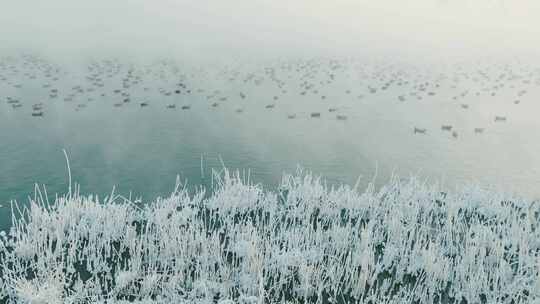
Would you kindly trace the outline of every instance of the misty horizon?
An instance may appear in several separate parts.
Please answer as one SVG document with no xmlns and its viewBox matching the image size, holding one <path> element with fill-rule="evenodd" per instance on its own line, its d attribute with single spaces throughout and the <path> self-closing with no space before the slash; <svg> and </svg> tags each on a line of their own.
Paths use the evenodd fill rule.
<svg viewBox="0 0 540 304">
<path fill-rule="evenodd" d="M 3 1 L 0 22 L 1 51 L 19 50 L 36 51 L 61 58 L 65 56 L 88 56 L 102 53 L 126 56 L 165 56 L 198 59 L 220 58 L 227 59 L 321 56 L 329 55 L 352 56 L 365 56 L 376 55 L 399 56 L 413 60 L 419 55 L 424 59 L 524 55 L 531 55 L 540 50 L 540 41 L 534 38 L 540 35 L 539 3 L 534 1 L 460 1 L 420 0 L 401 3 L 394 1 L 364 1 L 360 0 L 314 1 L 301 0 L 288 2 L 241 0 L 224 2 L 212 1 L 144 1 L 140 0 L 118 1 L 79 1 L 55 0 L 46 2 L 14 1 Z"/>
</svg>

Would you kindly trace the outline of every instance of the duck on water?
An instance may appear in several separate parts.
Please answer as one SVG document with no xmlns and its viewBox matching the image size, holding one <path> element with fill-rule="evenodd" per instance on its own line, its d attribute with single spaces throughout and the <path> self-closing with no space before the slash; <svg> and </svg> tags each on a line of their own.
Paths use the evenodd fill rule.
<svg viewBox="0 0 540 304">
<path fill-rule="evenodd" d="M 422 128 L 414 127 L 414 134 L 418 134 L 416 133 L 422 134 L 426 134 L 427 130 L 428 129 Z"/>
</svg>

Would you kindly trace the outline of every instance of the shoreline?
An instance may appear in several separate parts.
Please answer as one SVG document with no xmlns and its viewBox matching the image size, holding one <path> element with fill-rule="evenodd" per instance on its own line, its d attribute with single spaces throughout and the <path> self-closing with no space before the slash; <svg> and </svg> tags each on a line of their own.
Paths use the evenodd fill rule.
<svg viewBox="0 0 540 304">
<path fill-rule="evenodd" d="M 350 186 L 327 187 L 322 179 L 307 173 L 284 175 L 278 190 L 263 190 L 261 185 L 250 184 L 238 173 L 225 170 L 221 176 L 216 176 L 216 190 L 207 197 L 203 191 L 190 195 L 188 189 L 179 183 L 171 196 L 146 205 L 138 205 L 120 196 L 112 196 L 102 201 L 93 196 L 80 196 L 76 185 L 73 191 L 53 202 L 48 202 L 40 192 L 28 209 L 13 205 L 20 215 L 11 231 L 3 237 L 0 247 L 1 298 L 18 302 L 46 300 L 50 303 L 74 302 L 89 298 L 102 301 L 129 301 L 169 303 L 275 303 L 293 299 L 303 303 L 400 303 L 406 299 L 411 303 L 451 303 L 455 300 L 471 303 L 486 301 L 507 301 L 511 303 L 529 303 L 539 298 L 540 268 L 536 258 L 540 251 L 540 203 L 472 187 L 461 191 L 443 192 L 436 186 L 420 182 L 413 178 L 405 182 L 395 178 L 376 191 L 372 184 L 363 193 Z"/>
</svg>

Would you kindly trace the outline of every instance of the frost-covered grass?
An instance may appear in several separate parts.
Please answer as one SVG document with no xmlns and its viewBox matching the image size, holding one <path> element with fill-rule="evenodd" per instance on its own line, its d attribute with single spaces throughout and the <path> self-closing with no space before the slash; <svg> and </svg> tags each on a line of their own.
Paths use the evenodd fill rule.
<svg viewBox="0 0 540 304">
<path fill-rule="evenodd" d="M 10 303 L 245 303 L 431 303 L 531 303 L 540 300 L 540 258 L 539 203 L 476 188 L 444 193 L 436 186 L 422 183 L 415 179 L 403 182 L 395 178 L 379 190 L 370 187 L 362 193 L 347 186 L 331 188 L 310 174 L 285 175 L 278 191 L 265 191 L 261 186 L 247 183 L 239 175 L 225 172 L 213 193 L 206 196 L 202 190 L 190 195 L 186 188 L 178 187 L 171 196 L 142 206 L 115 195 L 104 201 L 92 196 L 80 196 L 76 191 L 49 203 L 41 191 L 26 209 L 14 204 L 14 224 L 9 234 L 0 236 L 0 298 Z"/>
</svg>

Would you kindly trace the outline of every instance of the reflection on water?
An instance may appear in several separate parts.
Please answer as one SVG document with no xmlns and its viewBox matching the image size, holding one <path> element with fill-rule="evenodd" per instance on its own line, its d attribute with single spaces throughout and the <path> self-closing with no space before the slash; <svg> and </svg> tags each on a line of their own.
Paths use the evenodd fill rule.
<svg viewBox="0 0 540 304">
<path fill-rule="evenodd" d="M 107 195 L 116 184 L 116 192 L 146 199 L 168 194 L 172 189 L 177 175 L 194 185 L 210 183 L 210 169 L 223 167 L 220 158 L 228 168 L 249 169 L 251 180 L 269 185 L 277 184 L 283 171 L 293 172 L 298 165 L 322 175 L 331 183 L 354 183 L 359 179 L 364 186 L 376 176 L 376 182 L 381 185 L 393 173 L 404 176 L 418 174 L 424 178 L 443 182 L 446 186 L 474 182 L 534 197 L 539 196 L 540 162 L 539 120 L 540 72 L 528 65 L 516 63 L 493 65 L 489 63 L 459 64 L 427 68 L 405 65 L 343 60 L 321 60 L 280 62 L 261 65 L 190 67 L 167 62 L 151 64 L 132 64 L 115 61 L 99 61 L 76 69 L 59 66 L 30 57 L 2 59 L 0 67 L 0 205 L 0 220 L 4 229 L 9 215 L 9 199 L 24 201 L 35 183 L 46 184 L 50 198 L 67 190 L 67 175 L 62 148 L 68 151 L 74 180 L 81 184 L 81 192 Z"/>
</svg>

